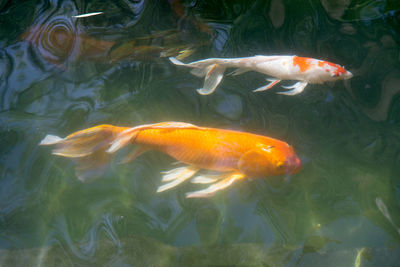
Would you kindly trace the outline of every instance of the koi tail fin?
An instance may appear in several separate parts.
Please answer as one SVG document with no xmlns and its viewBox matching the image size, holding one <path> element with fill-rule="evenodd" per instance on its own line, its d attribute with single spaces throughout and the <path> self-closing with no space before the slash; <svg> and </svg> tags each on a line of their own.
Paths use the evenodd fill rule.
<svg viewBox="0 0 400 267">
<path fill-rule="evenodd" d="M 112 157 L 112 153 L 125 146 L 136 136 L 137 132 L 135 128 L 118 127 L 110 125 L 102 125 L 76 132 L 64 138 L 52 135 L 48 135 L 43 139 L 39 145 L 54 145 L 55 147 L 52 152 L 53 154 L 70 158 L 77 163 L 75 170 L 78 179 L 84 182 L 88 182 L 102 175 L 107 168 L 108 164 Z"/>
<path fill-rule="evenodd" d="M 184 66 L 193 68 L 194 69 L 190 72 L 194 75 L 198 77 L 205 77 L 203 88 L 196 89 L 199 94 L 206 95 L 213 93 L 220 82 L 222 81 L 224 72 L 225 72 L 226 68 L 222 63 L 222 61 L 217 61 L 217 59 L 212 59 L 199 61 L 187 64 L 180 61 L 173 57 L 169 57 L 170 61 L 176 65 L 180 66 Z"/>
</svg>

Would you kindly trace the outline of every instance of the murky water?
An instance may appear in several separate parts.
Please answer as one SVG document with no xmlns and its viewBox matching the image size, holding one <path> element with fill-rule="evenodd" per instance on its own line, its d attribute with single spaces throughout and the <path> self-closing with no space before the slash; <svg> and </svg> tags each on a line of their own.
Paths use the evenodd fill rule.
<svg viewBox="0 0 400 267">
<path fill-rule="evenodd" d="M 393 0 L 225 1 L 6 1 L 0 1 L 0 252 L 0 264 L 6 266 L 69 266 L 73 265 L 146 266 L 241 265 L 262 266 L 397 266 L 400 259 L 400 104 L 400 2 Z M 161 121 L 182 121 L 204 126 L 248 131 L 281 139 L 291 144 L 302 159 L 303 169 L 295 176 L 241 181 L 210 199 L 185 199 L 185 193 L 194 187 L 188 183 L 161 194 L 156 193 L 163 172 L 172 168 L 174 160 L 158 152 L 146 153 L 130 164 L 120 165 L 114 163 L 102 179 L 84 185 L 76 179 L 72 161 L 51 155 L 49 148 L 37 146 L 41 139 L 48 133 L 64 136 L 74 131 L 103 123 L 131 126 Z M 204 82 L 183 68 L 177 68 L 168 60 L 168 56 L 179 56 L 186 62 L 212 57 L 239 57 L 259 55 L 292 54 L 324 59 L 343 65 L 355 75 L 351 80 L 308 86 L 302 94 L 295 96 L 278 95 L 279 87 L 256 94 L 250 90 L 265 84 L 265 75 L 251 72 L 238 76 L 227 76 L 213 95 L 201 96 L 196 91 Z M 102 11 L 102 15 L 77 19 L 73 15 Z"/>
</svg>

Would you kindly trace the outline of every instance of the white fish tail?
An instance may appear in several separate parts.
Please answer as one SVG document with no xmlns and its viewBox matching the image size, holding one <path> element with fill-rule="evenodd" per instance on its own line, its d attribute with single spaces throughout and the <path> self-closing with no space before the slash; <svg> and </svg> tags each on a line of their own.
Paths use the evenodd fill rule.
<svg viewBox="0 0 400 267">
<path fill-rule="evenodd" d="M 222 81 L 224 73 L 229 64 L 230 60 L 228 59 L 208 59 L 194 62 L 186 64 L 176 59 L 177 58 L 169 57 L 170 61 L 176 65 L 189 67 L 194 69 L 190 72 L 194 75 L 198 77 L 205 77 L 204 84 L 202 88 L 197 89 L 198 93 L 203 95 L 207 95 L 213 93 L 220 82 Z"/>
</svg>

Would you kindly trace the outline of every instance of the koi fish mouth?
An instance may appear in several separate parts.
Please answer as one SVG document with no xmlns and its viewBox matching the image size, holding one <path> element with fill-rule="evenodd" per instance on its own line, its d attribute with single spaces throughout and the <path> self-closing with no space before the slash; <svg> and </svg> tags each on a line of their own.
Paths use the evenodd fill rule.
<svg viewBox="0 0 400 267">
<path fill-rule="evenodd" d="M 299 172 L 301 170 L 302 166 L 301 161 L 297 156 L 294 156 L 289 159 L 288 159 L 287 163 L 288 169 L 288 173 L 295 174 Z"/>
<path fill-rule="evenodd" d="M 330 75 L 334 78 L 340 77 L 340 79 L 346 80 L 352 78 L 353 76 L 353 74 L 349 71 L 348 71 L 341 67 L 342 71 L 336 71 Z"/>
<path fill-rule="evenodd" d="M 353 75 L 350 71 L 346 71 L 346 73 L 344 73 L 343 78 L 345 79 L 349 79 L 353 77 Z"/>
</svg>

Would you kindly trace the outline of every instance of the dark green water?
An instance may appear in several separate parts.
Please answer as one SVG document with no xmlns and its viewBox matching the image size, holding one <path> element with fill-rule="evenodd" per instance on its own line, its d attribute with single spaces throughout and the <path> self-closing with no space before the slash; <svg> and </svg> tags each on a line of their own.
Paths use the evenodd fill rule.
<svg viewBox="0 0 400 267">
<path fill-rule="evenodd" d="M 371 0 L 173 1 L 1 1 L 0 8 L 0 266 L 233 266 L 398 266 L 400 254 L 400 11 L 398 0 L 375 1 Z M 37 146 L 41 139 L 48 133 L 64 136 L 74 131 L 104 123 L 131 126 L 161 121 L 182 121 L 204 126 L 242 130 L 275 137 L 291 144 L 302 159 L 303 169 L 286 183 L 282 177 L 242 181 L 209 199 L 185 199 L 185 193 L 195 188 L 188 183 L 161 194 L 155 193 L 161 179 L 160 172 L 174 168 L 172 159 L 158 152 L 151 152 L 126 165 L 113 164 L 102 179 L 84 185 L 76 179 L 71 161 L 51 155 L 49 148 Z M 276 94 L 280 86 L 266 92 L 254 93 L 250 90 L 265 84 L 265 76 L 254 72 L 225 78 L 214 94 L 204 97 L 194 91 L 204 82 L 183 68 L 177 68 L 166 59 L 182 50 L 187 52 L 186 62 L 212 57 L 236 57 L 280 54 L 306 56 L 328 60 L 343 65 L 355 75 L 351 80 L 308 86 L 302 94 L 290 97 Z M 77 19 L 71 16 L 103 10 L 103 15 Z"/>
</svg>

